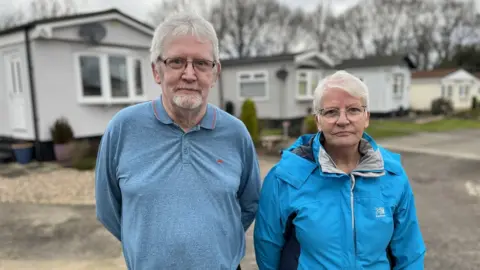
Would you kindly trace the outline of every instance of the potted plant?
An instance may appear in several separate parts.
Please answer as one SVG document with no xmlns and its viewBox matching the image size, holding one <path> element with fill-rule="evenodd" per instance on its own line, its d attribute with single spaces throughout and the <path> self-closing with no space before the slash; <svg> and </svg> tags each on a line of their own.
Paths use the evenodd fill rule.
<svg viewBox="0 0 480 270">
<path fill-rule="evenodd" d="M 50 129 L 51 136 L 54 146 L 54 153 L 57 161 L 63 166 L 69 167 L 72 163 L 72 158 L 74 146 L 73 142 L 74 136 L 73 131 L 71 127 L 66 118 L 63 117 L 55 121 L 54 125 Z"/>
<path fill-rule="evenodd" d="M 13 151 L 15 158 L 16 161 L 20 164 L 25 164 L 29 163 L 32 159 L 33 151 L 33 143 L 27 142 L 19 142 L 17 143 L 12 143 L 11 147 Z"/>
</svg>

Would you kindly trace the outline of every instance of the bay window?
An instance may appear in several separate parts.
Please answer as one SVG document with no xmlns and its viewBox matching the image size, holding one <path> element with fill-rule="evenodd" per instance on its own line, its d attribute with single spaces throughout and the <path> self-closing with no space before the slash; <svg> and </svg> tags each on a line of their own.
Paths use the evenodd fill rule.
<svg viewBox="0 0 480 270">
<path fill-rule="evenodd" d="M 135 56 L 114 52 L 83 52 L 75 54 L 75 67 L 77 80 L 78 96 L 79 102 L 84 103 L 103 104 L 130 103 L 144 101 L 145 97 L 143 74 L 144 62 L 142 58 Z"/>
</svg>

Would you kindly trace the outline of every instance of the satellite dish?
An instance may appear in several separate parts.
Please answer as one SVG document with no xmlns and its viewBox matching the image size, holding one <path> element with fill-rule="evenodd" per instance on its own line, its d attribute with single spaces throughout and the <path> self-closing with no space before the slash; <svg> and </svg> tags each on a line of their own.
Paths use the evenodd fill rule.
<svg viewBox="0 0 480 270">
<path fill-rule="evenodd" d="M 102 24 L 95 22 L 96 23 L 91 23 L 80 25 L 78 35 L 85 41 L 90 44 L 98 44 L 105 38 L 106 34 L 106 29 Z"/>
</svg>

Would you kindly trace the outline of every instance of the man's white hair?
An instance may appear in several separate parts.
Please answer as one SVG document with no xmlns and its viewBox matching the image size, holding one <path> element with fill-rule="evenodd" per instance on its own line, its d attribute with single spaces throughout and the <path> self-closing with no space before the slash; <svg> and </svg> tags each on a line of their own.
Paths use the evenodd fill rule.
<svg viewBox="0 0 480 270">
<path fill-rule="evenodd" d="M 369 93 L 368 88 L 364 82 L 355 76 L 343 70 L 334 72 L 336 73 L 328 76 L 320 81 L 317 86 L 314 92 L 313 109 L 316 115 L 322 108 L 322 99 L 325 91 L 332 88 L 338 88 L 343 90 L 353 96 L 361 99 L 363 103 L 366 107 L 367 111 L 369 110 Z"/>
<path fill-rule="evenodd" d="M 204 40 L 211 43 L 213 48 L 213 56 L 215 61 L 219 62 L 219 51 L 218 38 L 212 24 L 201 16 L 191 11 L 183 11 L 174 14 L 168 17 L 160 24 L 159 24 L 155 30 L 150 49 L 150 57 L 151 63 L 156 63 L 159 57 L 161 57 L 165 50 L 164 46 L 167 40 L 176 36 L 191 35 L 195 35 L 200 40 Z"/>
</svg>

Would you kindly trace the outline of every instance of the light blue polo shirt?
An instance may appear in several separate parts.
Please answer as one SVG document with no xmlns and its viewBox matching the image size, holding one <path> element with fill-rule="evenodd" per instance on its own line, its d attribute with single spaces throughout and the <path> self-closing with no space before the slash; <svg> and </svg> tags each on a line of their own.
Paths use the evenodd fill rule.
<svg viewBox="0 0 480 270">
<path fill-rule="evenodd" d="M 96 171 L 96 208 L 98 220 L 116 237 L 121 241 L 128 269 L 236 269 L 245 253 L 245 232 L 254 220 L 257 209 L 261 183 L 257 155 L 248 131 L 240 120 L 210 104 L 204 117 L 194 129 L 186 133 L 173 122 L 164 109 L 160 97 L 152 101 L 128 107 L 116 114 L 107 126 L 99 148 Z"/>
</svg>

